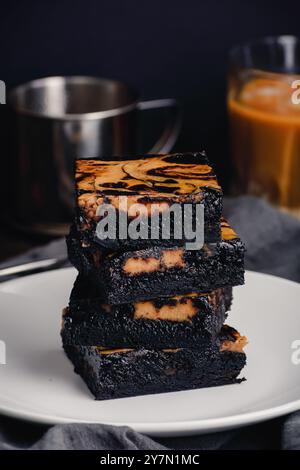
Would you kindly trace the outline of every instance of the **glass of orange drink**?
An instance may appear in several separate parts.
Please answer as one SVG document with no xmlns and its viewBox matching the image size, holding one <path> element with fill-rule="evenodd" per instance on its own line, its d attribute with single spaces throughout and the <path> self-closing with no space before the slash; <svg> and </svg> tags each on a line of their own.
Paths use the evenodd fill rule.
<svg viewBox="0 0 300 470">
<path fill-rule="evenodd" d="M 228 106 L 231 142 L 231 151 L 233 166 L 233 190 L 235 194 L 249 193 L 265 198 L 270 202 L 295 215 L 300 218 L 300 40 L 292 36 L 268 37 L 247 45 L 235 47 L 230 54 L 230 65 L 228 95 Z"/>
</svg>

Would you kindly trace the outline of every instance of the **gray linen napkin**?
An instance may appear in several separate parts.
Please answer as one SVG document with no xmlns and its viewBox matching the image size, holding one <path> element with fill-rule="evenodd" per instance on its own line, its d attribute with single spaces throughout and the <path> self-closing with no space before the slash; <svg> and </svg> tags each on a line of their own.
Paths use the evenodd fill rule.
<svg viewBox="0 0 300 470">
<path fill-rule="evenodd" d="M 71 424 L 49 427 L 32 424 L 0 416 L 0 449 L 58 449 L 129 450 L 140 449 L 144 450 L 177 449 L 270 449 L 274 448 L 291 449 L 300 449 L 300 412 L 263 423 L 226 432 L 188 437 L 152 439 L 125 427 L 89 424 Z M 279 212 L 260 199 L 246 196 L 238 198 L 225 200 L 224 212 L 247 246 L 246 265 L 247 269 L 273 274 L 300 282 L 300 222 L 284 213 Z M 32 260 L 64 255 L 65 251 L 65 240 L 57 240 L 44 247 L 34 249 L 24 255 L 11 259 L 7 266 Z"/>
</svg>

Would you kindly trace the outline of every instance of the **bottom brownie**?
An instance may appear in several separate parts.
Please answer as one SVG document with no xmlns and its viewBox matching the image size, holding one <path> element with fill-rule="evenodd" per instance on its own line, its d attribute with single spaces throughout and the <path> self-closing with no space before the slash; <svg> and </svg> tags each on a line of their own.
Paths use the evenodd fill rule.
<svg viewBox="0 0 300 470">
<path fill-rule="evenodd" d="M 65 352 L 75 367 L 75 371 L 81 376 L 97 400 L 110 399 L 133 396 L 167 392 L 238 383 L 245 379 L 237 378 L 246 362 L 246 356 L 242 349 L 248 340 L 231 327 L 225 325 L 222 330 L 217 340 L 200 351 L 183 348 L 178 349 L 149 350 L 144 348 L 138 349 L 104 349 L 98 346 L 72 346 L 64 344 Z"/>
</svg>

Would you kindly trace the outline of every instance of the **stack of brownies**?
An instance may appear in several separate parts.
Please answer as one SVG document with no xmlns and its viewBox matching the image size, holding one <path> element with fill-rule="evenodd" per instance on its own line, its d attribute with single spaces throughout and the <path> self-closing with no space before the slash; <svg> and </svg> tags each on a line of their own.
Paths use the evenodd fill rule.
<svg viewBox="0 0 300 470">
<path fill-rule="evenodd" d="M 70 260 L 79 272 L 71 294 L 69 304 L 63 314 L 62 338 L 65 352 L 95 397 L 100 400 L 229 384 L 240 382 L 239 375 L 247 360 L 243 348 L 247 340 L 231 327 L 223 325 L 232 301 L 232 287 L 244 283 L 244 245 L 234 231 L 222 217 L 222 191 L 204 152 L 194 153 L 146 156 L 138 159 L 127 158 L 122 160 L 84 159 L 76 161 L 76 214 L 67 241 Z M 180 240 L 171 229 L 168 240 L 163 235 L 162 216 L 174 203 L 183 207 L 188 203 L 196 215 L 196 205 L 202 204 L 204 208 L 204 245 L 198 250 L 187 250 L 184 234 Z M 138 220 L 137 203 L 145 209 L 144 218 L 139 218 L 140 230 L 145 223 L 150 237 L 124 237 L 124 223 L 131 224 Z M 99 225 L 110 211 L 100 212 L 104 206 L 113 210 L 116 227 L 115 237 L 99 237 Z M 155 238 L 150 234 L 153 204 L 159 220 Z"/>
</svg>

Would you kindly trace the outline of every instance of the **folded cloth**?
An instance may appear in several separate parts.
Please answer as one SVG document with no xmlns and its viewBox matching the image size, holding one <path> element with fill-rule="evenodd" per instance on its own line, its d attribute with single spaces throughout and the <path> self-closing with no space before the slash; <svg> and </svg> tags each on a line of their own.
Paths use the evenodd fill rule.
<svg viewBox="0 0 300 470">
<path fill-rule="evenodd" d="M 300 450 L 300 411 L 290 415 L 263 423 L 225 432 L 188 437 L 166 438 L 152 439 L 125 427 L 89 424 L 73 424 L 59 425 L 51 427 L 34 425 L 0 416 L 0 449 L 60 449 L 129 450 L 140 449 L 144 450 L 179 449 L 279 449 L 277 448 Z M 225 200 L 224 213 L 247 247 L 246 260 L 246 268 L 283 277 L 300 282 L 300 222 L 292 217 L 273 208 L 265 202 L 253 197 L 245 196 L 238 198 Z M 47 257 L 62 256 L 66 253 L 65 243 L 62 239 L 41 248 L 37 248 L 24 255 L 10 260 L 10 265 Z"/>
<path fill-rule="evenodd" d="M 271 274 L 300 282 L 300 221 L 272 207 L 262 200 L 254 197 L 245 196 L 239 198 L 225 199 L 224 207 L 225 215 L 246 245 L 247 252 L 246 261 L 246 269 L 248 269 Z"/>
</svg>

